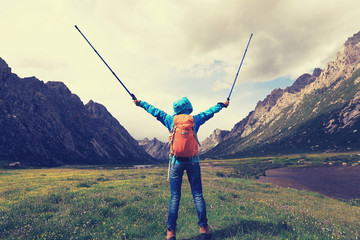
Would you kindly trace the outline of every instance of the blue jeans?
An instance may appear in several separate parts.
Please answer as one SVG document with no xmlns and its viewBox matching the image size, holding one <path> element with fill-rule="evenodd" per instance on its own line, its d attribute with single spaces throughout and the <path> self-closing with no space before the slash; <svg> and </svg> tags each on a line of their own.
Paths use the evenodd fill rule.
<svg viewBox="0 0 360 240">
<path fill-rule="evenodd" d="M 199 226 L 207 226 L 206 209 L 205 201 L 203 197 L 202 190 L 201 177 L 200 168 L 197 158 L 195 162 L 175 162 L 172 158 L 172 162 L 170 166 L 170 186 L 171 196 L 169 204 L 168 218 L 167 225 L 168 229 L 172 230 L 176 230 L 176 222 L 178 217 L 178 213 L 179 205 L 181 197 L 181 188 L 183 176 L 184 171 L 186 170 L 192 193 L 198 217 L 199 220 L 198 223 Z"/>
</svg>

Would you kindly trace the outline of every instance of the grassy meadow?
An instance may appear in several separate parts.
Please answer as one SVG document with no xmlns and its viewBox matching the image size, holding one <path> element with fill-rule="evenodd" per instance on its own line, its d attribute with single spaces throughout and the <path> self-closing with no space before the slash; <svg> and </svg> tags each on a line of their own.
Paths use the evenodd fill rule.
<svg viewBox="0 0 360 240">
<path fill-rule="evenodd" d="M 48 169 L 0 169 L 0 239 L 165 239 L 168 202 L 170 193 L 167 179 L 167 168 L 162 166 L 148 169 L 106 169 L 65 167 Z M 244 159 L 238 160 L 206 161 L 202 163 L 202 173 L 204 194 L 207 205 L 209 223 L 212 228 L 215 239 L 360 239 L 360 208 L 358 204 L 328 198 L 316 193 L 282 188 L 269 184 L 258 183 L 251 178 L 251 170 L 256 177 L 262 171 L 250 164 L 258 161 L 258 165 L 269 163 L 268 159 Z M 198 234 L 197 217 L 188 182 L 184 179 L 177 231 L 177 239 L 197 239 Z M 294 163 L 298 161 L 295 157 L 276 158 L 273 164 Z M 307 157 L 307 161 L 321 162 L 330 156 L 323 157 L 320 161 L 316 156 Z M 241 171 L 247 171 L 247 175 L 241 175 Z"/>
</svg>

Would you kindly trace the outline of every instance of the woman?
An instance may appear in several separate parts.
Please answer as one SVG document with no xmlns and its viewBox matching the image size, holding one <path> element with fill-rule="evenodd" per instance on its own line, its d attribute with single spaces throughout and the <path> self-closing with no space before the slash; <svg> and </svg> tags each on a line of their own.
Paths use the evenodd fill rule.
<svg viewBox="0 0 360 240">
<path fill-rule="evenodd" d="M 191 156 L 184 155 L 179 152 L 185 149 L 179 150 L 178 151 L 176 146 L 172 146 L 172 143 L 177 141 L 180 138 L 176 135 L 183 135 L 188 139 L 193 137 L 197 140 L 196 135 L 199 129 L 199 127 L 212 117 L 223 108 L 229 106 L 229 100 L 219 103 L 205 111 L 193 116 L 189 115 L 193 112 L 192 103 L 185 97 L 173 103 L 174 115 L 169 115 L 163 111 L 152 106 L 144 101 L 134 100 L 135 104 L 143 108 L 155 117 L 172 133 L 171 148 L 171 152 L 169 166 L 169 171 L 171 198 L 170 197 L 167 225 L 167 240 L 176 240 L 176 223 L 178 216 L 178 212 L 181 195 L 181 185 L 184 171 L 186 170 L 196 208 L 197 214 L 199 219 L 198 224 L 200 227 L 200 235 L 201 239 L 211 239 L 211 233 L 207 223 L 206 212 L 206 207 L 202 192 L 201 176 L 197 148 L 197 143 L 185 144 L 187 149 L 184 150 L 187 152 L 192 152 Z M 193 132 L 189 127 L 187 130 L 181 130 L 181 133 L 177 133 L 176 129 L 183 125 L 181 121 L 186 121 L 187 125 L 192 125 Z"/>
</svg>

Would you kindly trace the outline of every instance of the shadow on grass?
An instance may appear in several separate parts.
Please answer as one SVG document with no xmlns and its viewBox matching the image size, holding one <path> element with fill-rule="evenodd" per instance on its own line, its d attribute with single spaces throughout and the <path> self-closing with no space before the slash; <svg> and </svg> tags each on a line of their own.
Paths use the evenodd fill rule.
<svg viewBox="0 0 360 240">
<path fill-rule="evenodd" d="M 240 222 L 232 224 L 224 228 L 220 229 L 212 229 L 212 235 L 213 235 L 212 239 L 221 239 L 234 237 L 244 235 L 244 234 L 259 233 L 271 236 L 275 236 L 280 234 L 285 231 L 291 231 L 291 228 L 286 222 L 270 223 L 260 221 L 250 220 L 245 220 Z M 184 239 L 180 240 L 195 240 L 199 239 L 199 235 Z"/>
</svg>

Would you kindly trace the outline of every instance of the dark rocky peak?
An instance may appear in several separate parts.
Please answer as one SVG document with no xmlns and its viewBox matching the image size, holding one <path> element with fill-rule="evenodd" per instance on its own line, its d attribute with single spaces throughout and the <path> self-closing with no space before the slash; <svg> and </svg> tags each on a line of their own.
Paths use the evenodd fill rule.
<svg viewBox="0 0 360 240">
<path fill-rule="evenodd" d="M 43 81 L 40 80 L 35 77 L 27 77 L 19 80 L 20 84 L 23 84 L 26 91 L 26 88 L 35 89 L 42 89 L 46 88 Z"/>
<path fill-rule="evenodd" d="M 11 67 L 10 69 L 8 65 L 1 57 L 0 60 L 0 80 L 1 80 L 7 77 L 11 72 Z"/>
<path fill-rule="evenodd" d="M 106 107 L 101 104 L 98 103 L 91 100 L 85 105 L 86 110 L 90 113 L 91 117 L 95 119 L 98 119 L 105 122 L 108 126 L 117 126 L 124 130 L 122 126 L 119 123 L 111 114 L 107 109 Z"/>
<path fill-rule="evenodd" d="M 223 141 L 224 141 L 230 132 L 230 131 L 225 130 L 215 129 L 213 133 L 203 141 L 201 142 L 201 146 L 199 150 L 200 150 L 200 154 L 202 154 L 214 147 Z"/>
<path fill-rule="evenodd" d="M 97 103 L 92 100 L 91 100 L 86 104 L 85 105 L 86 109 L 91 113 L 93 117 L 99 117 L 103 116 L 105 112 L 107 112 L 106 108 L 100 104 Z"/>
<path fill-rule="evenodd" d="M 162 144 L 164 142 L 162 142 L 156 138 L 154 138 L 153 141 L 155 144 Z"/>
<path fill-rule="evenodd" d="M 71 94 L 71 92 L 63 82 L 54 81 L 50 81 L 46 83 L 46 86 L 50 89 L 54 91 L 57 95 L 70 96 Z"/>
<path fill-rule="evenodd" d="M 284 92 L 288 92 L 293 94 L 300 91 L 315 80 L 318 76 L 319 77 L 322 71 L 320 68 L 315 68 L 312 75 L 308 74 L 307 73 L 302 75 L 298 78 L 296 80 L 292 85 L 292 86 L 288 87 L 284 90 L 279 88 L 274 89 L 263 101 L 259 101 L 256 107 L 258 108 L 259 107 L 263 106 L 270 107 L 270 108 L 275 105 L 277 101 L 284 93 Z"/>
<path fill-rule="evenodd" d="M 7 63 L 0 57 L 0 70 L 7 69 L 9 69 L 9 67 Z"/>
<path fill-rule="evenodd" d="M 320 68 L 315 68 L 312 75 L 314 77 L 319 77 L 322 71 L 322 69 Z"/>
<path fill-rule="evenodd" d="M 21 78 L 10 72 L 7 63 L 0 58 L 0 159 L 12 161 L 21 161 L 21 165 L 48 166 L 55 166 L 65 164 L 138 164 L 155 163 L 154 159 L 147 154 L 137 143 L 126 130 L 102 105 L 91 101 L 85 107 L 78 96 L 74 94 L 61 82 L 49 82 L 45 83 L 35 77 Z M 6 75 L 4 71 L 10 73 Z"/>
<path fill-rule="evenodd" d="M 291 86 L 286 88 L 285 91 L 293 94 L 300 91 L 307 85 L 308 85 L 311 80 L 310 80 L 312 76 L 311 75 L 306 73 L 306 74 L 301 75 Z"/>
<path fill-rule="evenodd" d="M 231 132 L 227 130 L 222 130 L 217 128 L 217 129 L 214 130 L 212 134 L 213 138 L 217 139 L 220 142 Z"/>
<path fill-rule="evenodd" d="M 228 139 L 236 136 L 244 131 L 245 127 L 249 122 L 250 118 L 253 116 L 254 112 L 255 111 L 251 111 L 246 117 L 239 122 L 235 124 L 233 128 L 231 130 L 224 138 Z"/>
<path fill-rule="evenodd" d="M 302 75 L 294 82 L 292 86 L 286 88 L 285 91 L 293 94 L 299 92 L 303 89 L 308 85 L 314 81 L 315 81 L 316 78 L 319 77 L 322 71 L 320 68 L 315 68 L 312 75 L 308 74 L 307 73 Z"/>
<path fill-rule="evenodd" d="M 86 104 L 85 103 L 85 107 L 91 115 L 92 117 L 97 118 L 109 119 L 109 118 L 113 119 L 113 117 L 108 111 L 105 106 L 104 106 L 101 104 L 95 102 L 91 100 Z"/>
<path fill-rule="evenodd" d="M 163 144 L 167 144 L 161 141 L 156 138 L 153 138 L 151 141 L 150 139 L 146 137 L 146 138 L 142 140 L 138 140 L 138 141 L 141 145 L 150 144 L 154 145 Z"/>
<path fill-rule="evenodd" d="M 267 96 L 263 101 L 259 101 L 257 104 L 256 109 L 263 107 L 271 108 L 271 107 L 275 105 L 278 99 L 283 95 L 284 92 L 285 91 L 279 88 L 276 88 L 268 95 Z"/>
<path fill-rule="evenodd" d="M 355 45 L 360 42 L 360 32 L 357 33 L 352 36 L 353 37 L 347 38 L 349 39 L 345 42 L 345 46 L 354 45 Z"/>
<path fill-rule="evenodd" d="M 156 138 L 154 138 L 151 140 L 150 140 L 147 138 L 146 138 L 142 140 L 138 140 L 139 145 L 149 154 L 153 157 L 160 160 L 168 160 L 169 152 L 169 148 L 167 144 L 161 141 Z"/>
</svg>

